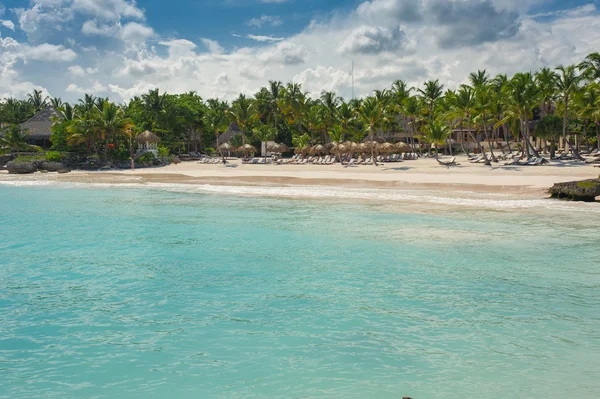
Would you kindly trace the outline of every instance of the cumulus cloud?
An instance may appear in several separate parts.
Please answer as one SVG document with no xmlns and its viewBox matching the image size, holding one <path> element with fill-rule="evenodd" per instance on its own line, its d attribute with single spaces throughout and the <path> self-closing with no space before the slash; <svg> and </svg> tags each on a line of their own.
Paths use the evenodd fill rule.
<svg viewBox="0 0 600 399">
<path fill-rule="evenodd" d="M 403 79 L 412 85 L 421 85 L 425 80 L 439 78 L 447 88 L 455 88 L 466 80 L 468 73 L 478 69 L 486 69 L 491 75 L 578 62 L 589 52 L 600 48 L 600 15 L 593 4 L 544 15 L 528 15 L 525 10 L 539 0 L 367 0 L 349 12 L 335 12 L 310 24 L 300 32 L 285 38 L 268 35 L 243 35 L 241 47 L 222 46 L 228 42 L 219 36 L 207 38 L 168 36 L 148 25 L 143 12 L 134 1 L 109 0 L 106 10 L 95 9 L 92 0 L 35 0 L 29 8 L 15 11 L 19 24 L 29 39 L 20 43 L 12 37 L 0 37 L 0 95 L 16 95 L 33 87 L 42 87 L 70 101 L 75 101 L 83 90 L 89 92 L 96 88 L 119 102 L 156 88 L 173 93 L 195 90 L 205 98 L 216 97 L 230 100 L 240 92 L 252 95 L 269 80 L 294 81 L 301 83 L 315 96 L 323 90 L 334 90 L 348 99 L 352 93 L 351 62 L 355 64 L 355 87 L 357 95 L 366 95 L 376 88 L 388 87 L 395 79 Z M 49 74 L 48 61 L 67 62 L 68 69 L 55 68 Z M 269 26 L 273 20 L 264 19 L 252 28 Z"/>
<path fill-rule="evenodd" d="M 363 26 L 352 31 L 338 46 L 338 51 L 345 54 L 378 54 L 382 52 L 392 52 L 401 49 L 405 43 L 405 33 L 400 28 L 392 29 Z"/>
<path fill-rule="evenodd" d="M 215 54 L 219 54 L 223 53 L 224 50 L 222 46 L 216 41 L 211 39 L 205 38 L 201 38 L 201 40 L 204 45 L 208 50 L 211 53 Z"/>
<path fill-rule="evenodd" d="M 0 20 L 0 25 L 2 25 L 4 27 L 13 31 L 15 31 L 15 24 L 10 20 Z"/>
</svg>

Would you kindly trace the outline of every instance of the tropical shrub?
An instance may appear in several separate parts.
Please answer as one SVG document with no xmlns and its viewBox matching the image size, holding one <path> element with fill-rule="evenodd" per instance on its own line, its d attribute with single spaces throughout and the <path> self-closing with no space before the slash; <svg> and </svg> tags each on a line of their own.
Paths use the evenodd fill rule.
<svg viewBox="0 0 600 399">
<path fill-rule="evenodd" d="M 139 157 L 137 160 L 140 164 L 149 164 L 153 162 L 156 158 L 153 152 L 148 152 Z"/>
<path fill-rule="evenodd" d="M 64 157 L 63 156 L 60 152 L 56 151 L 50 151 L 45 154 L 45 160 L 49 162 L 60 162 L 62 161 Z"/>
<path fill-rule="evenodd" d="M 166 158 L 169 156 L 170 152 L 168 148 L 163 146 L 158 146 L 158 154 L 159 158 Z"/>
</svg>

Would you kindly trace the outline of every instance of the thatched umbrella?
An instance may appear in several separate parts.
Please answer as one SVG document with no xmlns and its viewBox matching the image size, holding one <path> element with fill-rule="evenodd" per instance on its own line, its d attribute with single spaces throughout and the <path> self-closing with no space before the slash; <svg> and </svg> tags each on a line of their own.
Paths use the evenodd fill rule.
<svg viewBox="0 0 600 399">
<path fill-rule="evenodd" d="M 281 142 L 278 146 L 279 148 L 279 152 L 281 153 L 285 153 L 290 151 L 290 148 L 286 145 L 282 143 Z"/>
<path fill-rule="evenodd" d="M 351 153 L 356 153 L 358 150 L 358 144 L 354 142 L 345 142 L 344 144 L 347 149 L 348 152 Z"/>
<path fill-rule="evenodd" d="M 396 148 L 394 145 L 388 142 L 384 142 L 386 143 L 379 144 L 377 148 L 378 150 L 379 151 L 385 153 L 389 153 L 393 152 Z"/>
<path fill-rule="evenodd" d="M 361 143 L 356 145 L 356 151 L 360 153 L 364 153 L 368 151 L 371 148 L 366 145 L 365 143 Z"/>
<path fill-rule="evenodd" d="M 324 146 L 319 144 L 320 145 L 316 145 L 311 148 L 311 152 L 314 154 L 321 154 L 325 152 L 325 148 Z"/>
<path fill-rule="evenodd" d="M 245 144 L 238 148 L 238 151 L 244 152 L 244 154 L 248 153 L 252 153 L 253 154 L 257 152 L 257 149 L 253 146 L 249 144 Z"/>
<path fill-rule="evenodd" d="M 412 149 L 410 145 L 406 143 L 402 142 L 398 142 L 395 146 L 397 151 L 400 153 L 408 153 L 412 151 Z"/>
<path fill-rule="evenodd" d="M 266 146 L 266 148 L 268 152 L 272 152 L 276 153 L 279 152 L 279 144 L 278 144 L 274 142 L 269 142 Z"/>
<path fill-rule="evenodd" d="M 307 145 L 300 147 L 296 147 L 294 152 L 296 153 L 294 154 L 306 154 L 310 152 L 311 151 L 311 147 Z"/>
<path fill-rule="evenodd" d="M 231 150 L 233 150 L 233 146 L 227 142 L 220 145 L 219 148 L 222 152 L 226 152 L 225 151 L 228 153 L 228 158 L 230 155 Z"/>
</svg>

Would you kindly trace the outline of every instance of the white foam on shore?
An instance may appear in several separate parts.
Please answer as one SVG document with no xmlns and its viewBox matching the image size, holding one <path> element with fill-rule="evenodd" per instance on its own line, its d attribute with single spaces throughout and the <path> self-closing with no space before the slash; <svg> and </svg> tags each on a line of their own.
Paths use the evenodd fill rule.
<svg viewBox="0 0 600 399">
<path fill-rule="evenodd" d="M 74 182 L 70 183 L 42 180 L 0 180 L 0 185 L 27 187 L 42 186 L 54 186 L 64 188 L 112 188 L 116 189 L 131 188 L 161 190 L 170 192 L 193 193 L 203 193 L 234 196 L 243 196 L 334 200 L 338 199 L 409 203 L 422 205 L 427 204 L 443 206 L 464 207 L 497 210 L 542 209 L 557 211 L 568 211 L 600 213 L 600 205 L 595 203 L 573 203 L 547 199 L 520 198 L 515 195 L 467 192 L 463 191 L 455 192 L 428 190 L 406 190 L 379 188 L 361 188 L 310 186 L 240 186 L 204 184 L 200 185 L 188 184 L 154 183 L 88 183 Z"/>
</svg>

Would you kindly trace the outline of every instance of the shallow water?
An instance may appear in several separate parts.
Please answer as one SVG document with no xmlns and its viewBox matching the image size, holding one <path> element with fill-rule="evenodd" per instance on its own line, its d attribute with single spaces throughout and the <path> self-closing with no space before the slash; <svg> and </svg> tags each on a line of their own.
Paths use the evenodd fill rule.
<svg viewBox="0 0 600 399">
<path fill-rule="evenodd" d="M 464 397 L 591 398 L 600 396 L 600 274 L 597 203 L 574 211 L 563 203 L 519 204 L 519 212 L 497 212 L 505 202 L 483 207 L 480 202 L 429 214 L 407 212 L 400 193 L 383 204 L 255 197 L 266 193 L 207 187 L 201 190 L 150 187 L 32 186 L 0 186 L 0 398 L 102 398 L 245 398 L 249 397 L 446 398 Z M 434 194 L 423 194 L 423 203 L 434 205 L 441 201 Z M 300 197 L 327 198 L 306 187 Z M 350 201 L 373 194 L 351 190 Z"/>
</svg>

